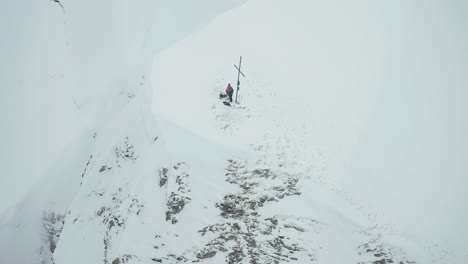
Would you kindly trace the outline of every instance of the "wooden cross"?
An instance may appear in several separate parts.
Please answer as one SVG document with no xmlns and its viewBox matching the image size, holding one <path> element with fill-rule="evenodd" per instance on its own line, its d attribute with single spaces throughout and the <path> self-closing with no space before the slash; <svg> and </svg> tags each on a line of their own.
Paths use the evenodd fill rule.
<svg viewBox="0 0 468 264">
<path fill-rule="evenodd" d="M 238 73 L 237 83 L 236 98 L 235 102 L 237 103 L 238 93 L 240 85 L 240 75 L 241 73 L 244 78 L 246 76 L 242 73 L 241 68 L 242 56 L 240 56 L 240 58 L 239 67 L 237 67 L 234 63 L 234 67 L 237 69 Z"/>
</svg>

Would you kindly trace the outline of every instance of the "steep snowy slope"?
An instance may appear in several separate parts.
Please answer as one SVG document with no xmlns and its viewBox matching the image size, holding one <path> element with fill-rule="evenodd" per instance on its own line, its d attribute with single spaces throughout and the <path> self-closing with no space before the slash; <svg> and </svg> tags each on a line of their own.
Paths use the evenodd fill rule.
<svg viewBox="0 0 468 264">
<path fill-rule="evenodd" d="M 28 38 L 43 41 L 25 63 L 14 60 L 20 73 L 4 74 L 2 81 L 12 85 L 19 74 L 37 76 L 21 92 L 28 93 L 39 79 L 44 90 L 44 105 L 54 89 L 62 91 L 55 106 L 38 114 L 64 110 L 63 115 L 44 119 L 45 127 L 39 126 L 50 139 L 35 139 L 42 147 L 50 145 L 50 151 L 35 169 L 39 175 L 17 175 L 22 179 L 39 179 L 33 188 L 23 187 L 27 196 L 0 219 L 0 263 L 42 263 L 46 264 L 101 263 L 418 263 L 464 263 L 467 255 L 463 242 L 467 229 L 463 224 L 467 218 L 466 196 L 458 186 L 465 184 L 465 130 L 463 75 L 467 68 L 465 4 L 454 1 L 442 3 L 365 1 L 358 5 L 343 1 L 269 0 L 252 0 L 219 16 L 203 29 L 170 46 L 174 41 L 199 28 L 211 18 L 240 2 L 207 1 L 190 3 L 158 1 L 125 2 L 121 1 L 81 2 L 62 1 L 64 11 L 54 2 L 35 2 L 36 17 L 48 16 L 52 3 L 54 12 L 47 24 L 23 33 Z M 226 108 L 218 98 L 227 83 L 236 84 L 234 66 L 240 54 L 244 56 L 239 104 Z M 48 124 L 73 118 L 70 128 L 61 128 L 66 137 L 51 143 Z M 65 63 L 64 79 L 52 87 L 46 73 Z M 445 191 L 435 195 L 429 191 L 442 183 L 441 169 L 447 169 Z M 436 151 L 423 156 L 421 146 L 430 141 L 445 143 L 431 145 Z M 13 132 L 29 122 L 20 115 L 21 122 L 9 130 L 7 140 L 16 139 Z M 27 147 L 18 146 L 18 153 L 6 160 L 16 162 Z M 23 47 L 9 58 L 19 58 L 27 46 L 19 40 Z M 453 151 L 439 156 L 440 144 Z M 28 61 L 34 66 L 30 71 L 20 71 Z M 415 111 L 411 103 L 418 103 L 426 112 Z M 2 164 L 8 172 L 15 172 L 13 164 Z M 28 29 L 34 23 L 32 18 L 21 24 Z M 16 94 L 6 110 L 22 97 Z M 421 197 L 432 206 L 425 206 L 414 197 Z M 25 6 L 13 4 L 17 14 Z M 430 65 L 423 55 L 429 55 L 434 62 Z M 426 188 L 420 183 L 424 175 Z M 430 168 L 442 168 L 431 173 Z"/>
<path fill-rule="evenodd" d="M 238 0 L 217 1 L 213 0 L 170 2 L 160 0 L 131 2 L 119 1 L 59 1 L 64 8 L 54 1 L 42 0 L 36 1 L 6 2 L 0 12 L 0 56 L 3 62 L 0 69 L 0 109 L 4 118 L 1 123 L 2 146 L 0 168 L 2 175 L 0 179 L 0 212 L 17 203 L 69 144 L 73 144 L 83 133 L 93 134 L 98 126 L 102 126 L 108 118 L 125 105 L 127 97 L 137 94 L 137 87 L 148 85 L 148 74 L 154 54 L 176 41 L 197 30 L 221 12 L 243 2 Z"/>
<path fill-rule="evenodd" d="M 128 177 L 133 176 L 138 193 L 141 185 L 150 187 L 154 180 L 146 181 L 150 173 L 154 176 L 167 158 L 161 141 L 150 107 L 152 98 L 148 78 L 154 54 L 178 39 L 198 29 L 220 12 L 239 4 L 237 0 L 223 2 L 205 1 L 184 4 L 155 1 L 124 2 L 120 1 L 84 1 L 76 2 L 63 0 L 59 3 L 51 1 L 8 2 L 1 11 L 2 47 L 1 54 L 4 59 L 0 73 L 1 91 L 1 109 L 6 119 L 2 124 L 1 178 L 0 233 L 0 263 L 53 263 L 52 253 L 56 253 L 56 263 L 72 263 L 70 258 L 81 252 L 85 245 L 93 245 L 91 234 L 100 234 L 97 220 L 77 217 L 94 214 L 94 208 L 110 210 L 116 215 L 121 203 L 134 205 L 134 189 L 128 190 Z M 110 255 L 102 258 L 105 246 L 100 236 L 100 247 L 95 247 L 96 252 L 88 252 L 82 257 L 92 263 L 110 259 Z M 89 234 L 77 231 L 86 238 L 80 245 L 74 223 L 92 230 Z M 108 201 L 116 191 L 120 191 L 119 200 Z M 154 199 L 154 203 L 165 205 L 161 199 Z M 59 243 L 59 236 L 63 229 L 64 235 L 60 237 L 64 242 Z M 195 15 L 190 12 L 195 8 L 200 11 Z M 154 196 L 144 196 L 140 201 Z M 115 248 L 119 244 L 112 241 Z"/>
</svg>

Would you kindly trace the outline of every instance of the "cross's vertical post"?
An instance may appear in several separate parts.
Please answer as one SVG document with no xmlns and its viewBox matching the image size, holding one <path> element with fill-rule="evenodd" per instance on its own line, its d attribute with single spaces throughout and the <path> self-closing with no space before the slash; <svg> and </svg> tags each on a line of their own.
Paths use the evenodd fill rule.
<svg viewBox="0 0 468 264">
<path fill-rule="evenodd" d="M 240 58 L 239 67 L 238 67 L 235 65 L 234 65 L 237 70 L 238 70 L 237 85 L 236 94 L 236 98 L 235 102 L 237 103 L 238 99 L 238 93 L 240 85 L 240 75 L 241 73 L 244 78 L 245 76 L 241 71 L 242 56 L 240 56 Z"/>
</svg>

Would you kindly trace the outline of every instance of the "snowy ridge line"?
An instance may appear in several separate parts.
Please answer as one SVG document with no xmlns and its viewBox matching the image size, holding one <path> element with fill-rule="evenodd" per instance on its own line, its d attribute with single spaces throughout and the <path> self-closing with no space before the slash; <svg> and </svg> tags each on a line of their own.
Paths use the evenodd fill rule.
<svg viewBox="0 0 468 264">
<path fill-rule="evenodd" d="M 459 1 L 365 1 L 359 4 L 342 1 L 201 0 L 192 2 L 145 0 L 136 3 L 122 0 L 6 2 L 0 13 L 0 25 L 17 25 L 19 30 L 5 30 L 0 52 L 7 65 L 0 72 L 0 86 L 6 88 L 0 102 L 6 117 L 2 130 L 4 145 L 1 165 L 4 207 L 0 207 L 0 263 L 25 264 L 158 264 L 205 263 L 254 264 L 305 263 L 400 264 L 430 263 L 445 264 L 467 263 L 468 255 L 463 237 L 468 237 L 465 175 L 468 153 L 465 103 L 468 57 L 464 56 L 468 44 L 466 16 L 468 5 Z M 237 102 L 227 107 L 219 97 L 228 83 L 234 84 L 237 73 L 232 66 L 242 55 L 242 77 Z"/>
</svg>

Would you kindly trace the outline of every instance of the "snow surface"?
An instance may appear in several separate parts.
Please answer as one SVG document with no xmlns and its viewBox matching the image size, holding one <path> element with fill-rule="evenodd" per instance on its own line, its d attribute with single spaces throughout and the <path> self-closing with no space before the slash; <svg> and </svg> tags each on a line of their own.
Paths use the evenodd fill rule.
<svg viewBox="0 0 468 264">
<path fill-rule="evenodd" d="M 0 169 L 3 175 L 0 179 L 0 213 L 12 206 L 23 197 L 70 144 L 76 144 L 83 133 L 93 134 L 126 103 L 126 97 L 135 95 L 139 88 L 149 85 L 149 73 L 154 55 L 176 41 L 199 29 L 222 11 L 240 4 L 242 0 L 227 0 L 223 2 L 208 0 L 194 2 L 140 1 L 136 3 L 125 1 L 77 1 L 61 0 L 64 10 L 56 3 L 48 0 L 35 1 L 6 1 L 0 12 L 0 56 L 4 62 L 0 67 L 0 81 L 1 85 L 0 108 L 4 118 L 1 123 L 2 146 Z"/>
<path fill-rule="evenodd" d="M 0 221 L 0 263 L 111 263 L 335 263 L 466 263 L 468 253 L 464 241 L 468 234 L 468 208 L 466 202 L 467 127 L 464 81 L 468 68 L 467 4 L 461 1 L 366 1 L 355 3 L 342 1 L 250 0 L 239 7 L 240 1 L 165 2 L 84 1 L 76 2 L 62 1 L 64 9 L 52 1 L 8 3 L 1 16 L 2 58 L 8 58 L 1 71 L 3 113 L 12 112 L 2 124 L 2 163 Z M 243 55 L 240 101 L 227 108 L 218 98 L 229 81 L 235 88 L 237 74 L 233 66 Z M 11 25 L 18 23 L 20 30 L 12 30 Z"/>
<path fill-rule="evenodd" d="M 249 149 L 255 148 L 264 151 L 273 165 L 287 165 L 315 177 L 320 177 L 340 190 L 345 190 L 355 202 L 376 216 L 378 223 L 395 228 L 409 237 L 426 242 L 454 257 L 447 257 L 446 262 L 460 263 L 466 259 L 465 238 L 468 234 L 468 208 L 465 188 L 468 159 L 466 134 L 468 127 L 467 110 L 463 99 L 468 96 L 464 79 L 468 70 L 467 43 L 467 5 L 459 1 L 438 2 L 432 1 L 366 1 L 360 3 L 337 1 L 269 1 L 256 0 L 219 17 L 202 31 L 174 45 L 155 59 L 153 81 L 155 87 L 154 112 L 159 115 L 218 143 Z M 247 77 L 241 79 L 240 104 L 234 109 L 224 107 L 216 98 L 229 82 L 235 86 L 237 74 L 232 64 L 238 64 L 238 55 L 243 55 L 243 71 Z"/>
</svg>

